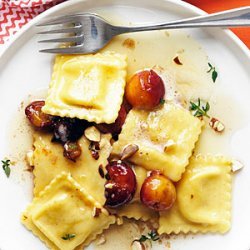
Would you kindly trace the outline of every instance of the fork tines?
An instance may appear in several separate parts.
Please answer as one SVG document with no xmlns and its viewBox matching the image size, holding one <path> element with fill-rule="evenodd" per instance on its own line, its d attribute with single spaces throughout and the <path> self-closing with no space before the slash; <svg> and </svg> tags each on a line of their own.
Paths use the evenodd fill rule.
<svg viewBox="0 0 250 250">
<path fill-rule="evenodd" d="M 38 43 L 64 43 L 64 45 L 69 43 L 71 47 L 64 46 L 64 47 L 48 49 L 39 50 L 39 52 L 54 53 L 66 54 L 75 53 L 79 53 L 82 46 L 83 37 L 82 30 L 82 24 L 78 22 L 78 15 L 67 16 L 54 18 L 51 20 L 40 23 L 37 26 L 41 27 L 53 25 L 61 25 L 61 28 L 54 29 L 42 31 L 38 32 L 37 34 L 41 35 L 41 34 L 45 35 L 56 34 L 58 35 L 63 34 L 69 34 L 69 36 L 61 37 L 50 39 L 46 39 L 38 41 Z"/>
</svg>

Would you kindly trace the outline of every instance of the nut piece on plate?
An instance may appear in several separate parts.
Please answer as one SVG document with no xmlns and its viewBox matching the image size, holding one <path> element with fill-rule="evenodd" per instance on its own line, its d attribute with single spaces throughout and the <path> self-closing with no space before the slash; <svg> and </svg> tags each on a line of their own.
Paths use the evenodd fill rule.
<svg viewBox="0 0 250 250">
<path fill-rule="evenodd" d="M 94 142 L 100 142 L 101 138 L 101 134 L 99 130 L 94 126 L 92 126 L 90 127 L 86 129 L 85 128 L 84 134 L 87 139 Z"/>
<path fill-rule="evenodd" d="M 30 166 L 34 166 L 34 151 L 33 150 L 29 150 L 26 155 L 26 158 L 25 159 L 28 165 Z"/>
<path fill-rule="evenodd" d="M 232 164 L 231 171 L 234 172 L 238 171 L 244 167 L 243 163 L 242 163 L 238 160 L 232 160 Z"/>
<path fill-rule="evenodd" d="M 216 118 L 213 117 L 213 119 L 212 117 L 209 123 L 209 126 L 216 132 L 220 133 L 224 131 L 225 129 L 225 125 L 220 121 Z"/>
<path fill-rule="evenodd" d="M 130 144 L 126 146 L 123 150 L 121 154 L 121 160 L 124 160 L 129 158 L 135 154 L 139 149 L 139 147 L 135 144 Z"/>
<path fill-rule="evenodd" d="M 143 243 L 140 242 L 136 240 L 132 242 L 131 246 L 131 250 L 145 250 L 146 249 Z"/>
<path fill-rule="evenodd" d="M 96 243 L 97 246 L 102 245 L 106 242 L 106 239 L 104 234 L 101 235 L 97 238 Z"/>
<path fill-rule="evenodd" d="M 123 218 L 124 217 L 117 217 L 116 220 L 116 224 L 118 225 L 122 225 L 124 223 Z"/>
<path fill-rule="evenodd" d="M 94 207 L 94 208 L 92 213 L 93 217 L 97 218 L 95 217 L 99 217 L 99 216 L 102 211 L 100 208 Z"/>
</svg>

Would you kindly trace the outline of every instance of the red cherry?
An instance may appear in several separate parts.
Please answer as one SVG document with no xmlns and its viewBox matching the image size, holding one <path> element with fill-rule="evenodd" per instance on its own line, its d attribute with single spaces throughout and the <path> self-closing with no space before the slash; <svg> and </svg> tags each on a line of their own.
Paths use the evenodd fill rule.
<svg viewBox="0 0 250 250">
<path fill-rule="evenodd" d="M 151 70 L 145 70 L 137 73 L 132 77 L 126 85 L 125 94 L 126 98 L 131 105 L 136 108 L 141 109 L 147 109 L 149 110 L 155 108 L 160 102 L 162 98 L 163 100 L 165 93 L 165 87 L 163 82 L 161 78 L 155 71 Z"/>
<path fill-rule="evenodd" d="M 145 179 L 143 184 L 141 188 L 140 195 L 141 202 L 148 207 L 154 210 L 158 211 L 162 211 L 170 209 L 173 205 L 176 199 L 176 191 L 175 187 L 171 181 L 166 177 L 158 171 L 152 171 L 150 175 Z"/>
<path fill-rule="evenodd" d="M 134 172 L 130 166 L 126 163 L 122 161 L 114 161 L 109 163 L 106 167 L 107 171 L 107 181 L 105 185 L 105 193 L 106 201 L 105 205 L 109 207 L 113 208 L 126 204 L 130 202 L 134 196 L 136 189 L 136 178 Z"/>
<path fill-rule="evenodd" d="M 35 101 L 31 103 L 25 108 L 25 113 L 31 124 L 35 127 L 41 129 L 52 129 L 53 125 L 53 116 L 46 114 L 42 112 L 42 108 L 45 104 L 45 101 Z"/>
</svg>

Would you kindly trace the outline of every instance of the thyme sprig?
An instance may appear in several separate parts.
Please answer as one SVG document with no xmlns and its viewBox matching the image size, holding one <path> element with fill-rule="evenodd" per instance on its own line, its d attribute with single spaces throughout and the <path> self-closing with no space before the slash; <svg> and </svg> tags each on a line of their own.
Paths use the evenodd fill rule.
<svg viewBox="0 0 250 250">
<path fill-rule="evenodd" d="M 68 240 L 72 239 L 77 235 L 73 234 L 66 234 L 60 238 L 64 239 L 62 240 Z"/>
<path fill-rule="evenodd" d="M 9 178 L 11 170 L 9 166 L 10 166 L 11 162 L 9 159 L 4 160 L 0 161 L 2 162 L 2 167 L 7 177 Z"/>
<path fill-rule="evenodd" d="M 159 236 L 157 232 L 154 230 L 152 230 L 152 231 L 147 234 L 149 235 L 141 235 L 140 239 L 139 239 L 135 241 L 139 241 L 140 243 L 144 242 L 148 240 L 155 241 L 159 240 Z"/>
<path fill-rule="evenodd" d="M 208 73 L 212 72 L 212 79 L 215 84 L 215 82 L 218 76 L 218 72 L 217 72 L 215 67 L 210 63 L 208 63 L 209 69 L 207 72 Z"/>
<path fill-rule="evenodd" d="M 210 109 L 210 105 L 207 101 L 204 107 L 201 103 L 201 101 L 199 97 L 197 103 L 191 102 L 190 100 L 190 106 L 189 108 L 192 112 L 193 110 L 193 115 L 197 117 L 201 117 L 205 116 L 205 117 L 209 118 L 211 117 L 207 114 Z"/>
</svg>

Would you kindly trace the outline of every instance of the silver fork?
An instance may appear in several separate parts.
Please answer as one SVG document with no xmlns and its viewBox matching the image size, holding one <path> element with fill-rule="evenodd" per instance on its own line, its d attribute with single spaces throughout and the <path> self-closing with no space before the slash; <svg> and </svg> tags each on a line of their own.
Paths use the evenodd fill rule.
<svg viewBox="0 0 250 250">
<path fill-rule="evenodd" d="M 160 24 L 144 26 L 133 27 L 115 26 L 110 24 L 98 15 L 89 13 L 71 15 L 54 18 L 54 19 L 38 24 L 38 26 L 58 25 L 60 24 L 67 25 L 59 29 L 56 29 L 39 32 L 39 34 L 68 34 L 68 36 L 52 39 L 38 41 L 41 43 L 70 43 L 65 47 L 40 50 L 42 52 L 64 54 L 84 54 L 97 52 L 107 44 L 114 36 L 125 33 L 156 30 L 167 29 L 210 27 L 223 27 L 250 26 L 250 6 L 247 7 L 239 8 L 207 15 L 190 18 L 176 21 L 172 21 Z"/>
</svg>

